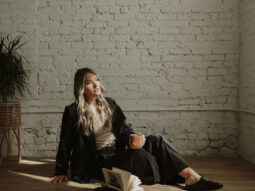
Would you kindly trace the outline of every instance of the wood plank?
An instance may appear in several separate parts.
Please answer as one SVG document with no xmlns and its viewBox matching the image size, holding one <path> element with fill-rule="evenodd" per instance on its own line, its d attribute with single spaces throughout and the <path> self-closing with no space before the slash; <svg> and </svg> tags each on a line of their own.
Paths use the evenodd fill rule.
<svg viewBox="0 0 255 191">
<path fill-rule="evenodd" d="M 59 184 L 53 184 L 49 183 L 50 176 L 52 175 L 55 164 L 55 160 L 51 158 L 23 158 L 19 164 L 17 157 L 9 157 L 2 160 L 0 164 L 0 190 L 3 191 L 19 190 L 30 191 L 54 191 L 58 190 L 65 191 L 81 191 L 92 190 L 100 185 L 94 184 L 81 184 L 71 181 Z M 203 176 L 209 179 L 221 182 L 225 185 L 222 191 L 255 191 L 255 165 L 242 159 L 230 158 L 220 158 L 198 157 L 193 156 L 191 157 L 184 157 L 187 162 L 198 172 Z M 143 185 L 146 191 L 179 191 L 183 189 L 173 186 L 154 184 L 156 185 Z"/>
</svg>

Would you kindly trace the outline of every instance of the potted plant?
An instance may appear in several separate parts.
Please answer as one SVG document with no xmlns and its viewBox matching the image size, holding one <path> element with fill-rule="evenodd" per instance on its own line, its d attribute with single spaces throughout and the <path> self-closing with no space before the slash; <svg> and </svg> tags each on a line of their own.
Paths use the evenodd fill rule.
<svg viewBox="0 0 255 191">
<path fill-rule="evenodd" d="M 12 140 L 14 136 L 16 137 L 18 144 L 19 160 L 21 160 L 20 143 L 20 132 L 19 130 L 21 122 L 20 104 L 16 99 L 18 95 L 24 97 L 24 90 L 28 88 L 28 71 L 24 69 L 24 64 L 30 64 L 30 62 L 28 61 L 20 49 L 26 44 L 21 42 L 21 36 L 18 36 L 12 40 L 11 40 L 9 35 L 5 36 L 6 37 L 1 37 L 0 44 L 0 106 L 0 129 L 3 133 L 2 137 L 0 136 L 0 161 L 1 159 L 1 148 L 5 138 L 8 145 L 8 152 L 7 157 L 12 151 Z"/>
</svg>

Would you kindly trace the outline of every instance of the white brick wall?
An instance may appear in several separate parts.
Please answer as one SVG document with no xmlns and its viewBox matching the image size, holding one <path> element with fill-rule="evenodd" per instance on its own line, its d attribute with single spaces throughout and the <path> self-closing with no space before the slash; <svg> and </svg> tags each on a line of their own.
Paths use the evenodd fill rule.
<svg viewBox="0 0 255 191">
<path fill-rule="evenodd" d="M 240 117 L 240 128 L 239 147 L 238 149 L 241 156 L 255 163 L 255 143 L 254 139 L 255 133 L 254 123 L 255 107 L 255 77 L 254 79 L 255 65 L 254 61 L 255 59 L 254 53 L 255 47 L 255 12 L 254 14 L 255 3 L 254 1 L 244 0 L 240 0 L 240 18 L 241 40 L 240 65 L 240 109 L 244 112 L 241 112 Z"/>
<path fill-rule="evenodd" d="M 38 149 L 40 153 L 36 156 L 54 156 L 56 150 L 53 135 L 48 138 L 47 129 L 53 132 L 58 137 L 61 114 L 65 106 L 73 101 L 72 88 L 74 71 L 81 67 L 91 67 L 97 70 L 101 76 L 106 89 L 105 95 L 114 97 L 127 113 L 138 131 L 142 120 L 143 131 L 162 133 L 184 154 L 232 156 L 236 155 L 236 147 L 229 146 L 228 140 L 236 141 L 237 137 L 236 113 L 230 109 L 237 108 L 239 54 L 239 35 L 238 0 L 136 0 L 109 0 L 99 1 L 93 0 L 79 1 L 14 0 L 10 1 L 0 1 L 0 34 L 23 34 L 28 42 L 26 51 L 33 62 L 31 69 L 31 94 L 22 100 L 23 121 L 22 130 L 23 155 L 32 157 Z M 41 123 L 50 117 L 50 122 L 47 127 Z M 214 115 L 218 121 L 211 121 Z M 176 115 L 173 119 L 170 115 Z"/>
<path fill-rule="evenodd" d="M 238 154 L 242 157 L 254 163 L 255 161 L 255 148 L 254 143 L 255 143 L 254 139 L 255 131 L 254 122 L 255 124 L 254 115 L 254 114 L 242 112 L 240 115 L 240 123 L 239 121 L 240 129 L 240 135 L 238 141 Z"/>
</svg>

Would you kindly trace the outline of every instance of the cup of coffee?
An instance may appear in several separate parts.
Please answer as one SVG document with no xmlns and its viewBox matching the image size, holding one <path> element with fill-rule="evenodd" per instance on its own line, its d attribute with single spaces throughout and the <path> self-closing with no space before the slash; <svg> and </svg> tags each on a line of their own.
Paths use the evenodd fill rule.
<svg viewBox="0 0 255 191">
<path fill-rule="evenodd" d="M 130 134 L 129 139 L 129 145 L 132 146 L 130 147 L 134 149 L 138 149 L 142 147 L 143 147 L 143 137 L 144 135 L 140 133 L 136 134 Z"/>
</svg>

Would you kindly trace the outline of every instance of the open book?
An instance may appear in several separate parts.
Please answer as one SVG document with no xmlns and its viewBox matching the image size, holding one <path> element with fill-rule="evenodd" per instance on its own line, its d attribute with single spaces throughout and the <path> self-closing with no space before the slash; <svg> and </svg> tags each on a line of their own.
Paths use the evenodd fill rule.
<svg viewBox="0 0 255 191">
<path fill-rule="evenodd" d="M 141 184 L 141 180 L 136 176 L 131 174 L 130 172 L 126 171 L 113 167 L 112 170 L 104 168 L 102 169 L 103 171 L 104 176 L 105 180 L 105 184 L 104 182 L 103 185 L 120 191 L 141 191 L 145 190 L 143 188 L 139 186 Z"/>
</svg>

